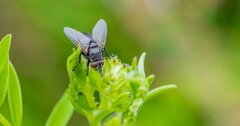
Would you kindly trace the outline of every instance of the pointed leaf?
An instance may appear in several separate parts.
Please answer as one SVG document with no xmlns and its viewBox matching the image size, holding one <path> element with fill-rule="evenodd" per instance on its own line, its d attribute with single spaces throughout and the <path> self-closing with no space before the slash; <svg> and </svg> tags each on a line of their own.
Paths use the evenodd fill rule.
<svg viewBox="0 0 240 126">
<path fill-rule="evenodd" d="M 145 101 L 149 100 L 150 99 L 164 91 L 175 88 L 176 88 L 178 87 L 174 84 L 168 84 L 170 85 L 166 85 L 158 87 L 150 91 L 147 95 L 145 99 Z"/>
<path fill-rule="evenodd" d="M 1 62 L 0 67 L 0 71 L 4 68 L 3 63 L 6 63 L 4 62 L 8 61 L 10 47 L 11 41 L 11 34 L 9 34 L 5 36 L 0 42 L 0 64 Z"/>
<path fill-rule="evenodd" d="M 9 75 L 8 92 L 8 100 L 11 116 L 12 118 L 12 122 L 14 126 L 19 126 L 21 125 L 22 117 L 22 98 L 20 84 L 18 79 L 17 74 L 12 64 L 10 62 L 9 65 Z"/>
<path fill-rule="evenodd" d="M 132 61 L 132 65 L 133 69 L 137 68 L 137 57 L 134 57 Z"/>
<path fill-rule="evenodd" d="M 141 56 L 139 60 L 138 67 L 138 71 L 140 74 L 141 75 L 145 77 L 144 64 L 145 57 L 146 53 L 144 52 Z"/>
<path fill-rule="evenodd" d="M 46 126 L 66 126 L 66 125 L 73 113 L 74 109 L 66 93 L 64 93 L 60 100 L 58 102 L 55 106 L 49 117 L 47 121 Z"/>
<path fill-rule="evenodd" d="M 9 67 L 8 63 L 4 65 L 4 67 L 0 73 L 0 106 L 1 106 L 5 99 L 8 85 L 8 75 L 9 71 L 8 68 L 9 70 L 8 65 Z"/>
<path fill-rule="evenodd" d="M 7 89 L 8 79 L 8 69 L 9 55 L 9 51 L 11 40 L 11 36 L 10 34 L 6 36 L 0 41 L 0 106 L 1 106 L 5 98 Z"/>
<path fill-rule="evenodd" d="M 154 75 L 150 75 L 147 77 L 148 85 L 150 87 L 155 77 Z"/>
</svg>

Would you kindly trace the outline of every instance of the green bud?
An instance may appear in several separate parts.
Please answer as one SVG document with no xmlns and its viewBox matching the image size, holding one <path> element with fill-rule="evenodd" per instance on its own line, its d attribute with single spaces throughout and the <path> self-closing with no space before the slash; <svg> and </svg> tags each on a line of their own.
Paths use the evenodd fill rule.
<svg viewBox="0 0 240 126">
<path fill-rule="evenodd" d="M 106 126 L 114 125 L 118 126 L 127 125 L 133 125 L 136 118 L 140 109 L 143 104 L 146 97 L 149 91 L 149 87 L 153 81 L 154 77 L 152 74 L 146 78 L 144 70 L 144 64 L 145 54 L 144 52 L 140 58 L 139 63 L 137 63 L 137 57 L 134 58 L 131 65 L 126 64 L 122 63 L 116 56 L 104 59 L 104 64 L 102 68 L 102 74 L 90 67 L 88 75 L 87 74 L 87 63 L 86 59 L 82 58 L 80 64 L 74 70 L 79 60 L 79 56 L 81 51 L 79 47 L 77 50 L 73 50 L 73 54 L 70 55 L 67 61 L 67 69 L 70 81 L 68 89 L 68 95 L 70 100 L 77 111 L 87 117 L 89 121 L 90 125 L 97 126 L 101 125 Z"/>
</svg>

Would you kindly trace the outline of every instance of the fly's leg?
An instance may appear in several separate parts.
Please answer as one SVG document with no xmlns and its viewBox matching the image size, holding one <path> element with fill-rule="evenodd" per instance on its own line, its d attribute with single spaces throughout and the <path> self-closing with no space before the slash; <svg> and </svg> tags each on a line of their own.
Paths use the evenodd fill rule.
<svg viewBox="0 0 240 126">
<path fill-rule="evenodd" d="M 71 70 L 73 71 L 77 68 L 81 61 L 81 57 L 82 53 L 80 53 L 78 62 L 77 65 Z"/>
<path fill-rule="evenodd" d="M 88 76 L 89 71 L 89 67 L 90 61 L 89 59 L 87 62 L 87 69 L 86 72 Z"/>
<path fill-rule="evenodd" d="M 109 56 L 107 51 L 105 47 L 104 50 L 104 51 L 107 57 Z"/>
<path fill-rule="evenodd" d="M 102 76 L 103 76 L 102 69 L 102 67 L 98 67 L 100 68 L 97 68 L 97 70 L 101 75 Z"/>
</svg>

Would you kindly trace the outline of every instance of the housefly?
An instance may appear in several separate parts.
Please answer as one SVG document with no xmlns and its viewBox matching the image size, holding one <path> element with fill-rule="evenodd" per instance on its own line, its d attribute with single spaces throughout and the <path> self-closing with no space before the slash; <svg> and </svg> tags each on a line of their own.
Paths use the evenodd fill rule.
<svg viewBox="0 0 240 126">
<path fill-rule="evenodd" d="M 96 24 L 93 29 L 92 32 L 92 34 L 84 34 L 76 30 L 69 27 L 65 27 L 64 30 L 64 32 L 69 39 L 70 39 L 72 43 L 76 46 L 80 45 L 81 51 L 81 53 L 79 57 L 79 61 L 77 65 L 73 68 L 73 70 L 77 67 L 80 62 L 81 56 L 82 54 L 87 60 L 87 72 L 88 74 L 89 65 L 93 68 L 97 70 L 101 73 L 103 64 L 104 64 L 103 56 L 103 52 L 105 52 L 108 56 L 105 46 L 107 34 L 107 25 L 105 21 L 106 20 L 100 19 Z"/>
</svg>

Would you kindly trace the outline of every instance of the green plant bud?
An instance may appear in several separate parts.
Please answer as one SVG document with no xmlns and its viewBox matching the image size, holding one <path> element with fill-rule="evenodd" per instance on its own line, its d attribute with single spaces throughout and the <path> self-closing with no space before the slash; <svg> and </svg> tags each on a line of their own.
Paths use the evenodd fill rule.
<svg viewBox="0 0 240 126">
<path fill-rule="evenodd" d="M 121 126 L 124 125 L 133 125 L 138 113 L 138 112 L 143 104 L 146 97 L 149 91 L 149 87 L 155 78 L 152 74 L 146 78 L 144 68 L 144 61 L 146 53 L 143 53 L 139 60 L 139 63 L 137 63 L 137 57 L 134 58 L 131 65 L 125 64 L 120 61 L 116 56 L 104 59 L 104 63 L 101 73 L 93 68 L 89 67 L 89 72 L 87 72 L 87 62 L 85 58 L 81 58 L 80 63 L 75 70 L 75 68 L 79 60 L 80 48 L 76 49 L 78 50 L 73 50 L 73 54 L 68 57 L 67 64 L 67 69 L 70 81 L 68 90 L 68 94 L 69 98 L 76 110 L 80 113 L 84 115 L 88 118 L 90 124 L 95 126 L 102 125 L 106 126 L 111 125 Z"/>
</svg>

